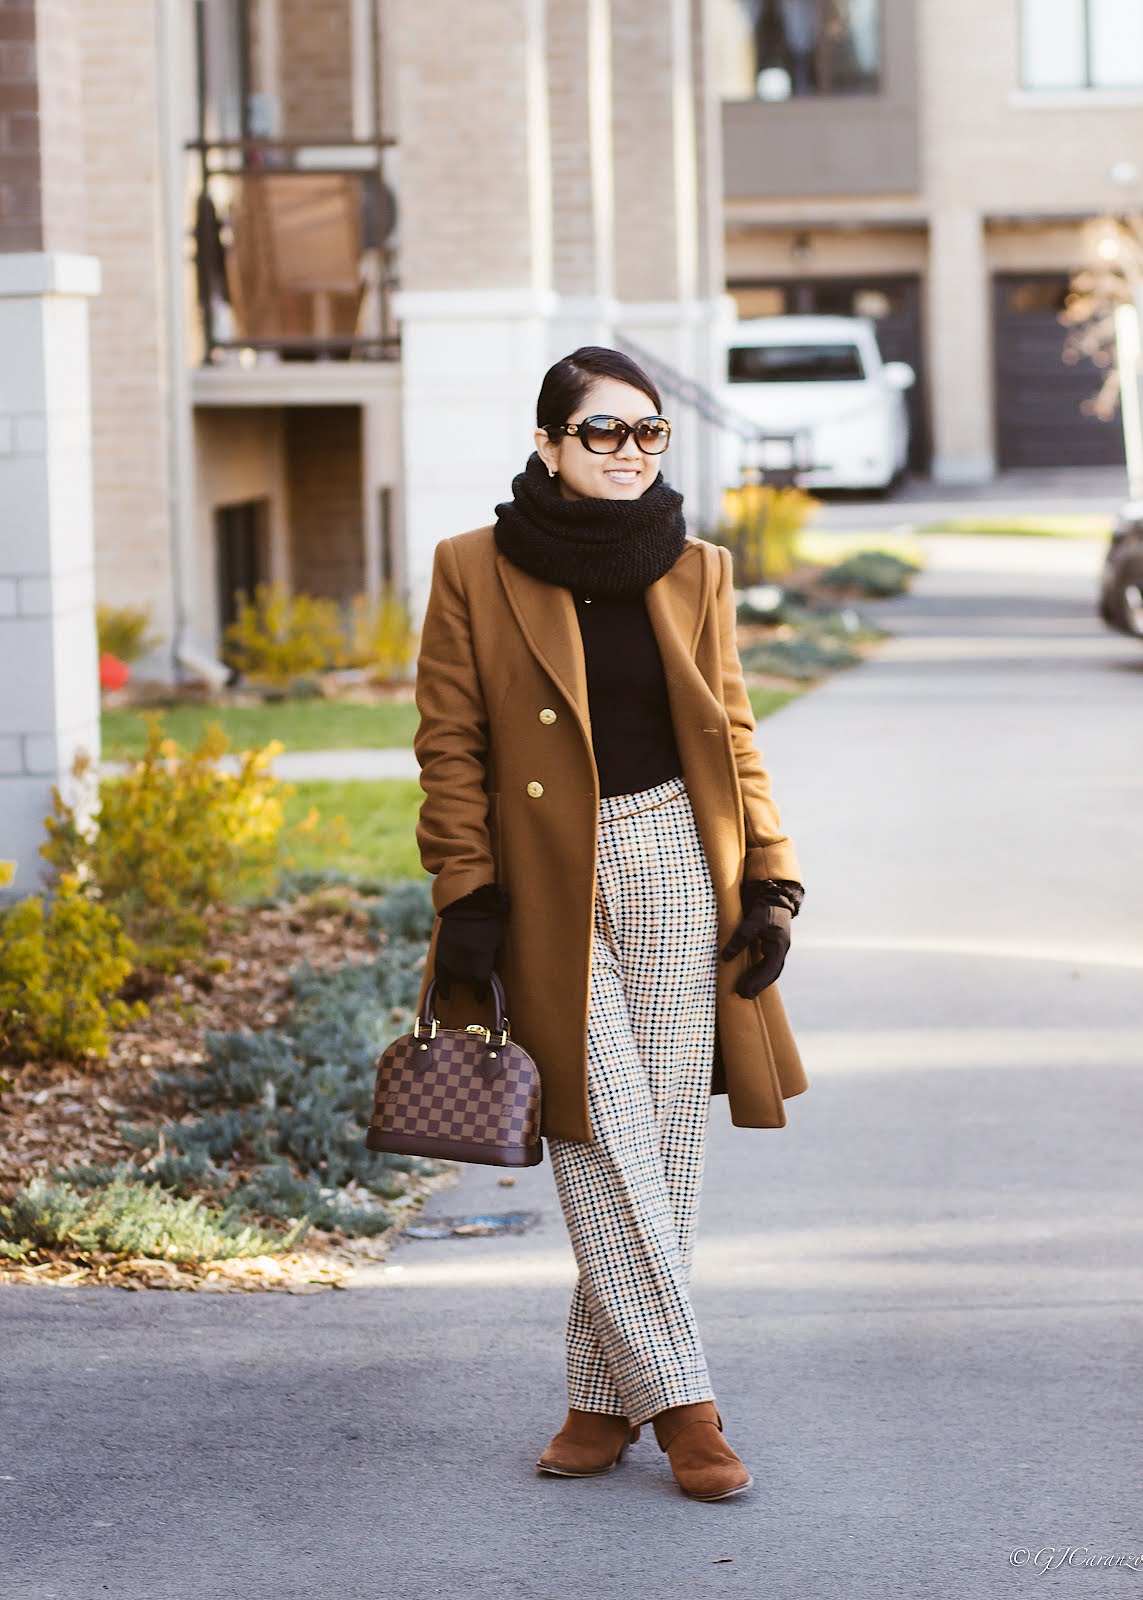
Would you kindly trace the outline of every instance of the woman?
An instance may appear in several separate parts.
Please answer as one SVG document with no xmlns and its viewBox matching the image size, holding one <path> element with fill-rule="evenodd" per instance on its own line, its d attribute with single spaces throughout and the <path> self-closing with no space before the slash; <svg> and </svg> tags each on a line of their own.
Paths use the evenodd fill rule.
<svg viewBox="0 0 1143 1600">
<path fill-rule="evenodd" d="M 782 831 L 758 750 L 735 642 L 735 613 L 729 552 L 685 534 L 681 496 L 663 481 L 659 460 L 671 437 L 655 385 L 633 361 L 615 350 L 583 347 L 547 373 L 537 403 L 536 449 L 492 526 L 438 544 L 418 666 L 416 751 L 425 795 L 416 832 L 438 913 L 428 964 L 452 1026 L 471 1021 L 471 985 L 483 999 L 494 967 L 504 980 L 513 1035 L 537 1061 L 543 1086 L 543 1128 L 579 1272 L 567 1326 L 569 1416 L 537 1463 L 547 1475 L 588 1477 L 614 1469 L 648 1420 L 683 1492 L 702 1500 L 722 1499 L 751 1487 L 751 1475 L 725 1440 L 687 1290 L 711 1092 L 728 1092 L 733 1121 L 744 1126 L 784 1126 L 783 1099 L 804 1090 L 806 1082 L 775 983 L 803 894 L 795 851 Z"/>
</svg>

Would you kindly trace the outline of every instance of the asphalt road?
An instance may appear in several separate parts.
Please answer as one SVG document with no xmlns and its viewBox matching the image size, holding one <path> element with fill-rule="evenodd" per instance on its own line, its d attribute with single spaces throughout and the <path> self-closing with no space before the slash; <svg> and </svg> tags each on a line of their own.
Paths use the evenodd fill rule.
<svg viewBox="0 0 1143 1600">
<path fill-rule="evenodd" d="M 719 1507 L 685 1501 L 648 1434 L 618 1473 L 589 1483 L 538 1478 L 532 1464 L 564 1413 L 560 1343 L 572 1264 L 546 1162 L 507 1189 L 479 1168 L 432 1202 L 434 1214 L 527 1209 L 539 1219 L 522 1237 L 406 1241 L 361 1288 L 299 1299 L 8 1288 L 0 1302 L 0 1600 L 700 1600 L 979 1600 L 1049 1591 L 1094 1597 L 1143 1593 L 1140 1133 L 1143 1122 L 1143 650 L 1103 631 L 1091 612 L 1097 542 L 933 540 L 933 566 L 891 614 L 898 636 L 873 661 L 813 692 L 763 724 L 763 745 L 786 820 L 800 847 L 808 892 L 782 987 L 812 1078 L 783 1131 L 734 1130 L 716 1101 L 694 1291 L 728 1433 L 755 1473 L 754 1493 Z"/>
</svg>

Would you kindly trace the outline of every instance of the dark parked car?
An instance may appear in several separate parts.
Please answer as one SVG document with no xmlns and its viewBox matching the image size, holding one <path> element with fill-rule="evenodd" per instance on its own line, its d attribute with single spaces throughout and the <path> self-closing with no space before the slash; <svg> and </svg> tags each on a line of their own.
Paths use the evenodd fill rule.
<svg viewBox="0 0 1143 1600">
<path fill-rule="evenodd" d="M 1099 608 L 1100 616 L 1110 626 L 1143 640 L 1143 501 L 1127 502 L 1121 509 L 1111 539 L 1103 570 Z"/>
</svg>

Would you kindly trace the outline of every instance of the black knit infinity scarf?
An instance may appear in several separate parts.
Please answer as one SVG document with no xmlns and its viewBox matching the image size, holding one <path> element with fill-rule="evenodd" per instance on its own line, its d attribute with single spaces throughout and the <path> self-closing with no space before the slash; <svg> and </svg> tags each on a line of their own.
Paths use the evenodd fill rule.
<svg viewBox="0 0 1143 1600">
<path fill-rule="evenodd" d="M 517 566 L 548 583 L 604 595 L 631 593 L 645 589 L 670 569 L 684 548 L 685 532 L 681 494 L 669 486 L 660 474 L 641 496 L 632 500 L 596 498 L 565 499 L 537 452 L 531 455 L 523 472 L 513 479 L 513 501 L 498 504 L 495 537 L 499 549 Z"/>
</svg>

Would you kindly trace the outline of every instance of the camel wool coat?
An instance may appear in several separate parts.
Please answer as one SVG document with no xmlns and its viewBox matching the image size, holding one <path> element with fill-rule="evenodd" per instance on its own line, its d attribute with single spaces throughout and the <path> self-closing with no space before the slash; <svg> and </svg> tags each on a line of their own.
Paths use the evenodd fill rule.
<svg viewBox="0 0 1143 1600">
<path fill-rule="evenodd" d="M 491 526 L 443 540 L 437 548 L 417 667 L 416 700 L 421 719 L 414 742 L 424 792 L 416 835 L 437 911 L 485 883 L 505 883 L 511 902 L 500 965 L 512 1035 L 535 1059 L 542 1081 L 544 1135 L 584 1142 L 592 1138 L 587 1095 L 587 1033 L 599 790 L 591 738 L 584 652 L 571 591 L 528 575 L 498 551 Z M 645 591 L 648 614 L 660 649 L 683 774 L 717 897 L 720 946 L 741 921 L 740 881 L 745 878 L 802 878 L 794 847 L 782 829 L 760 753 L 737 650 L 730 552 L 690 537 L 673 567 Z M 759 951 L 718 964 L 716 1060 L 712 1063 L 712 1092 L 728 1092 L 732 1120 L 739 1126 L 782 1127 L 786 1122 L 783 1100 L 804 1091 L 807 1081 L 776 984 L 751 1001 L 735 994 L 734 981 Z M 435 1006 L 443 1026 L 488 1020 L 460 985 Z M 421 1004 L 434 964 L 438 917 L 421 988 Z"/>
</svg>

